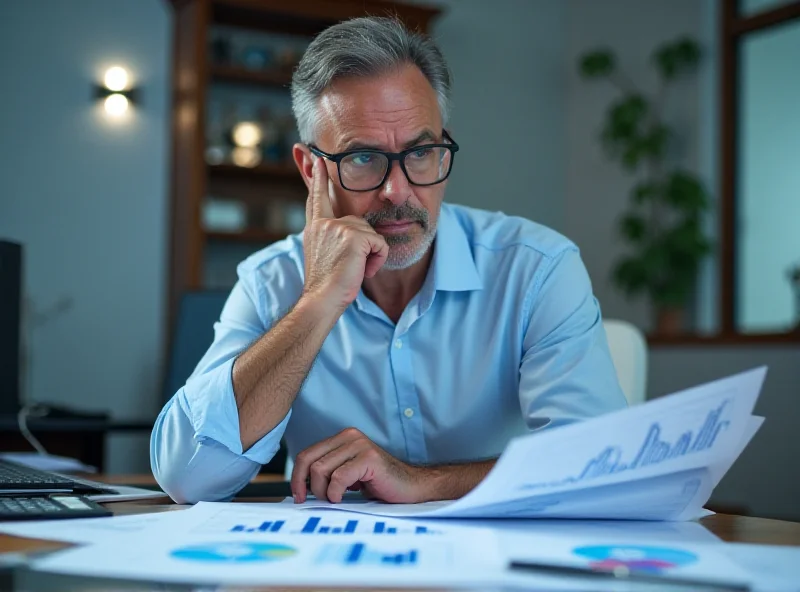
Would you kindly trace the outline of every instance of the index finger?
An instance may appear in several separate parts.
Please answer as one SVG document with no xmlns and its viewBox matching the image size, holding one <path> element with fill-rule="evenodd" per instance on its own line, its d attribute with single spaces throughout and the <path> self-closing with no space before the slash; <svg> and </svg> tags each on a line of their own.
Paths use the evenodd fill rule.
<svg viewBox="0 0 800 592">
<path fill-rule="evenodd" d="M 329 191 L 329 178 L 326 165 L 321 157 L 317 157 L 313 170 L 313 179 L 312 188 L 309 197 L 312 203 L 311 211 L 312 213 L 312 219 L 323 218 L 334 218 Z"/>
</svg>

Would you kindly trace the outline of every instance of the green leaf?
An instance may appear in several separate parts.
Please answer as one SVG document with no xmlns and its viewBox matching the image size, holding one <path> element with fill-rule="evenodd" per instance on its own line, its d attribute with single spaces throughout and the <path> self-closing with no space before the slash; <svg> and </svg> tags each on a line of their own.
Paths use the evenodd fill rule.
<svg viewBox="0 0 800 592">
<path fill-rule="evenodd" d="M 645 182 L 635 185 L 631 193 L 633 202 L 638 205 L 641 205 L 648 201 L 652 200 L 658 197 L 661 191 L 661 188 L 659 184 L 655 182 Z"/>
<path fill-rule="evenodd" d="M 606 123 L 601 135 L 604 144 L 612 155 L 620 157 L 623 165 L 630 170 L 635 170 L 641 159 L 647 153 L 644 149 L 640 130 L 649 110 L 649 105 L 646 99 L 640 95 L 631 94 L 611 104 L 607 112 Z"/>
<path fill-rule="evenodd" d="M 684 37 L 672 42 L 663 44 L 654 51 L 652 58 L 655 65 L 664 80 L 671 80 L 686 72 L 690 71 L 696 67 L 699 62 L 701 51 L 699 45 L 692 39 L 688 37 Z"/>
<path fill-rule="evenodd" d="M 688 216 L 694 216 L 706 210 L 708 206 L 708 198 L 703 186 L 697 177 L 690 173 L 678 170 L 671 174 L 666 182 L 664 194 L 664 201 L 683 213 Z"/>
<path fill-rule="evenodd" d="M 625 237 L 630 243 L 639 243 L 647 236 L 647 225 L 646 221 L 643 217 L 636 214 L 625 214 L 619 221 L 619 229 L 623 237 Z"/>
<path fill-rule="evenodd" d="M 586 78 L 598 78 L 606 76 L 613 72 L 615 65 L 615 58 L 613 53 L 609 50 L 597 50 L 586 54 L 580 59 L 579 68 L 580 73 Z"/>
<path fill-rule="evenodd" d="M 613 268 L 612 275 L 615 282 L 629 297 L 645 291 L 649 282 L 649 274 L 646 266 L 640 258 L 634 257 L 625 257 Z"/>
<path fill-rule="evenodd" d="M 668 128 L 661 124 L 656 124 L 649 131 L 642 141 L 644 151 L 650 159 L 656 161 L 662 159 L 666 151 L 667 144 L 670 136 L 670 132 Z"/>
</svg>

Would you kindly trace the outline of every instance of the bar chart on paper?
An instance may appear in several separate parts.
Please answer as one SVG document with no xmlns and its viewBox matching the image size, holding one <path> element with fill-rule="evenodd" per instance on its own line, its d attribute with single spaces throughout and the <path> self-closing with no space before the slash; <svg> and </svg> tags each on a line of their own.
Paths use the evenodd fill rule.
<svg viewBox="0 0 800 592">
<path fill-rule="evenodd" d="M 430 544 L 423 546 L 411 546 L 407 544 L 394 546 L 378 546 L 359 541 L 347 544 L 329 544 L 322 547 L 316 559 L 317 565 L 337 565 L 342 567 L 363 566 L 386 568 L 415 568 L 423 564 L 445 566 L 449 563 L 448 545 L 435 546 Z"/>
<path fill-rule="evenodd" d="M 249 536 L 270 535 L 299 535 L 305 537 L 351 537 L 363 535 L 377 535 L 388 538 L 401 535 L 424 536 L 441 535 L 442 531 L 414 521 L 389 519 L 364 515 L 350 515 L 340 512 L 289 513 L 277 514 L 251 509 L 234 510 L 221 508 L 216 512 L 208 511 L 209 516 L 194 528 L 194 533 L 206 535 L 215 535 L 224 533 L 239 534 Z"/>
</svg>

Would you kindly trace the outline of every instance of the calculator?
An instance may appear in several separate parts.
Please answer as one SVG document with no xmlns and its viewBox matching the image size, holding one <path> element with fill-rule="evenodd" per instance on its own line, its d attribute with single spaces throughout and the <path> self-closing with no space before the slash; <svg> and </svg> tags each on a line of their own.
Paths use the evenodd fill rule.
<svg viewBox="0 0 800 592">
<path fill-rule="evenodd" d="M 0 496 L 0 521 L 21 520 L 43 520 L 71 518 L 107 517 L 113 515 L 109 510 L 83 496 L 69 495 L 53 495 L 44 496 L 24 496 L 20 495 L 8 496 Z"/>
</svg>

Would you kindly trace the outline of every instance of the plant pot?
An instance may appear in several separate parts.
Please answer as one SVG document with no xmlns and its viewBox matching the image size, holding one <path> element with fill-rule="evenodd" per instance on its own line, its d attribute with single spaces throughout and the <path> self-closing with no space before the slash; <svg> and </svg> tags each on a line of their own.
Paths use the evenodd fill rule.
<svg viewBox="0 0 800 592">
<path fill-rule="evenodd" d="M 677 307 L 663 307 L 656 310 L 656 333 L 660 335 L 678 335 L 684 333 L 684 328 L 685 312 L 683 308 Z"/>
</svg>

